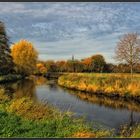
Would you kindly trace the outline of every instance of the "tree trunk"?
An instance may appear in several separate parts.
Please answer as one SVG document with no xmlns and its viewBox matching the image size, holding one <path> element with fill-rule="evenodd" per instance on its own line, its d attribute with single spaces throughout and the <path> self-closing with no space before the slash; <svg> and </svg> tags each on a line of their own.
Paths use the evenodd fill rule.
<svg viewBox="0 0 140 140">
<path fill-rule="evenodd" d="M 131 65 L 131 79 L 133 76 L 133 65 Z"/>
</svg>

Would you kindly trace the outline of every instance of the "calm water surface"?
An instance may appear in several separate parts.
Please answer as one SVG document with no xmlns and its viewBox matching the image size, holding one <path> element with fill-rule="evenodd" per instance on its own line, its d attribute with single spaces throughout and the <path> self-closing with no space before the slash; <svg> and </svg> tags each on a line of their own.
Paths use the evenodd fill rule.
<svg viewBox="0 0 140 140">
<path fill-rule="evenodd" d="M 69 111 L 74 112 L 74 115 L 79 116 L 84 116 L 87 121 L 90 122 L 95 122 L 100 124 L 108 128 L 114 128 L 119 129 L 120 125 L 127 124 L 132 125 L 136 123 L 136 122 L 140 122 L 140 104 L 138 104 L 134 102 L 119 100 L 114 100 L 104 97 L 99 97 L 95 95 L 91 95 L 86 93 L 82 93 L 70 90 L 67 90 L 57 85 L 56 81 L 50 80 L 40 77 L 36 77 L 35 80 L 28 79 L 12 84 L 6 85 L 5 88 L 8 94 L 14 97 L 18 97 L 19 98 L 25 96 L 31 96 L 32 98 L 33 99 L 43 103 L 46 104 L 48 103 L 58 108 L 62 111 Z M 13 94 L 10 93 L 13 92 Z"/>
</svg>

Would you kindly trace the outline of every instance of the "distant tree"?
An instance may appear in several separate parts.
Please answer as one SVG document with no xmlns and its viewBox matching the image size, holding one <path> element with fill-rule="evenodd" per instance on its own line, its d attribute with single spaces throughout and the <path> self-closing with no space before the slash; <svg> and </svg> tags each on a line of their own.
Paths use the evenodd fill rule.
<svg viewBox="0 0 140 140">
<path fill-rule="evenodd" d="M 105 60 L 103 56 L 99 54 L 95 55 L 94 55 L 91 57 L 92 61 L 93 71 L 98 72 L 103 72 L 104 68 L 106 64 Z"/>
<path fill-rule="evenodd" d="M 60 60 L 62 61 L 56 61 L 55 63 L 56 67 L 56 71 L 59 72 L 83 72 L 83 68 L 84 66 L 81 61 L 74 59 L 70 60 L 64 61 Z"/>
<path fill-rule="evenodd" d="M 106 63 L 104 57 L 102 55 L 98 54 L 96 55 L 94 55 L 90 57 L 86 58 L 83 60 L 82 59 L 82 63 L 84 64 L 84 71 L 93 72 L 103 72 L 104 68 Z"/>
<path fill-rule="evenodd" d="M 12 59 L 10 50 L 8 37 L 7 37 L 5 29 L 4 23 L 0 21 L 0 74 L 7 74 L 13 71 L 13 67 L 14 65 Z"/>
<path fill-rule="evenodd" d="M 133 67 L 140 62 L 140 46 L 138 38 L 138 34 L 134 33 L 129 33 L 127 34 L 126 34 L 122 37 L 117 45 L 115 52 L 116 55 L 115 58 L 117 61 L 125 63 L 129 65 L 130 66 L 131 76 L 133 73 Z"/>
<path fill-rule="evenodd" d="M 66 71 L 69 72 L 74 72 L 75 71 L 73 65 L 74 67 L 73 63 L 74 64 L 73 60 L 67 60 L 66 64 L 65 65 Z"/>
<path fill-rule="evenodd" d="M 35 73 L 39 74 L 44 75 L 47 73 L 47 69 L 45 65 L 46 64 L 39 62 L 41 63 L 37 63 L 36 68 L 37 66 L 37 72 Z"/>
<path fill-rule="evenodd" d="M 140 73 L 140 64 L 136 64 L 134 68 L 134 69 L 136 73 Z"/>
<path fill-rule="evenodd" d="M 82 60 L 82 64 L 84 65 L 84 71 L 87 72 L 92 72 L 93 70 L 92 60 L 89 56 L 89 58 L 86 58 Z"/>
<path fill-rule="evenodd" d="M 119 63 L 121 64 L 117 65 L 116 69 L 118 70 L 115 72 L 124 73 L 130 73 L 130 66 L 127 64 Z"/>
<path fill-rule="evenodd" d="M 104 67 L 104 72 L 106 72 L 110 73 L 114 72 L 114 70 L 116 66 L 115 65 L 111 63 L 107 63 Z"/>
<path fill-rule="evenodd" d="M 82 62 L 78 60 L 75 60 L 74 62 L 75 68 L 75 72 L 83 72 L 84 70 L 84 66 Z"/>
<path fill-rule="evenodd" d="M 57 72 L 65 72 L 66 70 L 66 61 L 56 61 L 56 63 L 55 63 L 57 68 Z"/>
<path fill-rule="evenodd" d="M 38 54 L 34 47 L 33 48 L 33 44 L 30 42 L 25 40 L 21 40 L 13 45 L 12 46 L 11 52 L 13 59 L 14 63 L 16 64 L 16 68 L 17 72 L 22 74 L 24 75 L 28 75 L 33 74 L 36 69 L 36 65 L 38 56 Z"/>
<path fill-rule="evenodd" d="M 52 60 L 47 60 L 45 63 L 45 65 L 47 69 L 48 72 L 56 72 L 57 70 L 57 68 L 55 62 Z"/>
</svg>

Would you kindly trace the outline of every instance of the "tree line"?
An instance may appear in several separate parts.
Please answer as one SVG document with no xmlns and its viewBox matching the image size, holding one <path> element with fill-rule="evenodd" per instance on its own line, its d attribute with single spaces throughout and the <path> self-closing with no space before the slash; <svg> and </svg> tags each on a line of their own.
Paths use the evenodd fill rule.
<svg viewBox="0 0 140 140">
<path fill-rule="evenodd" d="M 91 59 L 91 57 L 87 58 L 83 59 L 85 60 L 69 60 L 63 61 L 65 60 L 57 61 L 52 60 L 42 61 L 38 61 L 38 65 L 40 65 L 42 66 L 42 70 L 41 70 L 37 73 L 43 73 L 44 68 L 46 68 L 46 71 L 49 72 L 86 72 L 91 73 L 89 72 L 104 73 L 131 73 L 130 66 L 127 64 L 122 63 L 118 64 L 106 63 L 106 61 L 98 61 L 98 59 L 97 58 L 97 63 L 95 63 L 96 61 Z M 137 64 L 133 69 L 134 72 L 136 73 L 140 73 L 140 64 Z M 105 58 L 101 55 L 93 55 L 92 57 L 98 58 L 98 56 Z"/>
</svg>

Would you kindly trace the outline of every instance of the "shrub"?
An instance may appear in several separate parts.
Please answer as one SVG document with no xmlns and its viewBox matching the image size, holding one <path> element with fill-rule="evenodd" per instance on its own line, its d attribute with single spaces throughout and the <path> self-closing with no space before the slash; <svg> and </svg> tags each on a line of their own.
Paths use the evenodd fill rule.
<svg viewBox="0 0 140 140">
<path fill-rule="evenodd" d="M 23 98 L 17 99 L 12 100 L 11 103 L 9 107 L 7 107 L 7 111 L 9 112 L 13 112 L 20 116 L 24 116 L 22 117 L 35 120 L 37 119 L 38 120 L 43 119 L 47 117 L 51 117 L 51 116 L 53 113 L 51 107 L 47 107 L 43 105 L 38 103 L 38 104 L 33 102 L 30 98 L 24 97 Z"/>
</svg>

